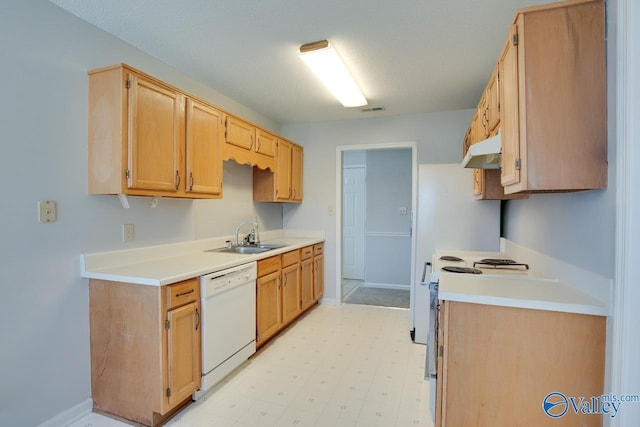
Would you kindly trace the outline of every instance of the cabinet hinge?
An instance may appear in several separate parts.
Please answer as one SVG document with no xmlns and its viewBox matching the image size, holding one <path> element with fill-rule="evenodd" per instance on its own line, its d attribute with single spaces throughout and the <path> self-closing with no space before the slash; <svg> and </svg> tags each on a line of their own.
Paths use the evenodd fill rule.
<svg viewBox="0 0 640 427">
<path fill-rule="evenodd" d="M 519 38 L 518 33 L 515 33 L 513 36 L 512 41 L 514 46 L 517 46 L 519 42 Z"/>
<path fill-rule="evenodd" d="M 439 356 L 442 357 L 444 356 L 444 351 L 443 346 L 439 346 Z"/>
<path fill-rule="evenodd" d="M 171 321 L 167 320 L 165 322 L 165 329 L 168 329 L 166 330 L 170 329 L 170 322 Z"/>
<path fill-rule="evenodd" d="M 131 82 L 128 78 L 125 83 L 125 86 L 128 90 L 131 86 Z"/>
<path fill-rule="evenodd" d="M 128 169 L 125 172 L 125 179 L 129 179 L 130 177 L 130 173 Z"/>
<path fill-rule="evenodd" d="M 515 168 L 516 170 L 520 170 L 521 168 L 521 159 L 519 158 L 518 157 L 515 161 Z"/>
<path fill-rule="evenodd" d="M 166 390 L 166 396 L 167 398 L 171 397 L 171 390 L 172 389 L 168 388 Z"/>
</svg>

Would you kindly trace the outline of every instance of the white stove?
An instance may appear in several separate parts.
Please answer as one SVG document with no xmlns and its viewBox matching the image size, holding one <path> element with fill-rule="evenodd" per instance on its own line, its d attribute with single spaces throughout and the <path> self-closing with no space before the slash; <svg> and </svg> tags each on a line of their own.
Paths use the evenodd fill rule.
<svg viewBox="0 0 640 427">
<path fill-rule="evenodd" d="M 498 252 L 463 251 L 449 250 L 437 250 L 432 259 L 432 267 L 428 282 L 434 283 L 438 283 L 442 274 L 476 274 L 483 277 L 507 276 L 526 277 L 532 277 L 528 264 L 519 262 L 510 258 L 503 253 Z"/>
</svg>

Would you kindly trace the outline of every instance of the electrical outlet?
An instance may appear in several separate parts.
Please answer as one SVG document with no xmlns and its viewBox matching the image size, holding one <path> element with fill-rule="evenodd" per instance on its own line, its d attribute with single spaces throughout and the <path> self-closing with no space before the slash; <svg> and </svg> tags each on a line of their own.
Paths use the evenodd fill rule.
<svg viewBox="0 0 640 427">
<path fill-rule="evenodd" d="M 39 222 L 44 223 L 48 223 L 57 221 L 57 206 L 55 201 L 42 200 L 38 202 L 39 216 Z"/>
<path fill-rule="evenodd" d="M 405 207 L 399 207 L 398 210 L 398 214 L 401 215 L 406 215 L 407 213 L 407 208 Z"/>
<path fill-rule="evenodd" d="M 122 241 L 126 243 L 127 242 L 131 242 L 135 240 L 135 237 L 134 224 L 123 224 L 122 229 Z"/>
</svg>

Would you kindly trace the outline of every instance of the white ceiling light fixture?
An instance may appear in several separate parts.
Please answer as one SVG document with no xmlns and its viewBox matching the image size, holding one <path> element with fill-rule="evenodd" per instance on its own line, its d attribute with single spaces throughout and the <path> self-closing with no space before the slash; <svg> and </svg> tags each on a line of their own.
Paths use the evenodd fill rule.
<svg viewBox="0 0 640 427">
<path fill-rule="evenodd" d="M 367 101 L 363 94 L 337 53 L 328 40 L 326 40 L 301 45 L 299 51 L 299 56 L 312 71 L 341 103 L 345 107 L 357 107 L 367 105 Z"/>
</svg>

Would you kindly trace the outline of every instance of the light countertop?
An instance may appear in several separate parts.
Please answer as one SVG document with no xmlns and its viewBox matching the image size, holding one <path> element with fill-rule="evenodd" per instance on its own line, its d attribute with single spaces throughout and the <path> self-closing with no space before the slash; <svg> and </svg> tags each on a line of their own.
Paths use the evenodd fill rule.
<svg viewBox="0 0 640 427">
<path fill-rule="evenodd" d="M 508 277 L 489 277 L 481 278 L 469 275 L 457 274 L 458 275 L 446 274 L 441 277 L 439 288 L 439 298 L 443 300 L 534 309 L 606 316 L 608 314 L 606 304 L 588 295 L 557 280 L 552 279 Z"/>
<path fill-rule="evenodd" d="M 439 287 L 438 291 L 439 299 L 452 301 L 512 307 L 606 316 L 610 314 L 607 302 L 595 297 L 573 285 L 556 278 L 547 278 L 531 272 L 500 270 L 482 269 L 484 274 L 461 274 L 439 271 Z M 473 252 L 459 252 L 454 254 L 465 258 L 467 266 L 473 266 L 472 262 L 480 257 L 485 257 L 489 253 Z M 490 253 L 493 257 L 509 257 L 502 253 Z M 434 265 L 439 270 L 440 263 L 434 255 Z"/>
<path fill-rule="evenodd" d="M 215 248 L 225 247 L 224 238 L 206 239 L 189 242 L 154 246 L 125 250 L 82 255 L 81 276 L 87 278 L 155 286 L 162 286 L 269 257 L 324 241 L 324 234 L 319 232 L 295 233 L 281 231 L 261 234 L 262 243 L 285 244 L 285 247 L 271 250 L 257 254 L 237 254 L 206 251 Z"/>
</svg>

